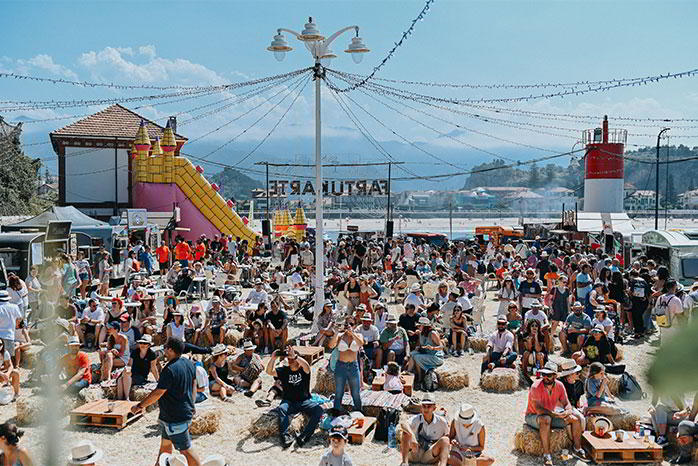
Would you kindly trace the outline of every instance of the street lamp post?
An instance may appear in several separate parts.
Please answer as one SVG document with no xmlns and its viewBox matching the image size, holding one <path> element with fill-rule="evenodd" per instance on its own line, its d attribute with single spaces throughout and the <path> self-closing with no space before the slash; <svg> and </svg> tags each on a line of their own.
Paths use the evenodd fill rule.
<svg viewBox="0 0 698 466">
<path fill-rule="evenodd" d="M 274 52 L 275 58 L 279 61 L 283 60 L 286 53 L 292 50 L 286 41 L 283 32 L 291 34 L 304 43 L 314 60 L 315 98 L 315 166 L 316 222 L 315 245 L 315 297 L 314 317 L 311 332 L 317 331 L 317 317 L 322 310 L 324 302 L 324 239 L 323 216 L 323 183 L 321 157 L 321 81 L 325 78 L 324 65 L 329 63 L 336 56 L 329 47 L 334 40 L 345 32 L 354 30 L 356 34 L 347 48 L 344 52 L 351 54 L 353 61 L 358 64 L 362 61 L 363 53 L 369 52 L 359 34 L 359 26 L 349 26 L 343 28 L 326 38 L 319 32 L 311 16 L 301 33 L 285 28 L 279 28 L 267 50 Z"/>
<path fill-rule="evenodd" d="M 655 202 L 655 230 L 659 229 L 658 228 L 659 196 L 659 159 L 660 141 L 663 134 L 671 128 L 666 127 L 660 130 L 657 137 L 656 152 L 656 179 Z"/>
</svg>

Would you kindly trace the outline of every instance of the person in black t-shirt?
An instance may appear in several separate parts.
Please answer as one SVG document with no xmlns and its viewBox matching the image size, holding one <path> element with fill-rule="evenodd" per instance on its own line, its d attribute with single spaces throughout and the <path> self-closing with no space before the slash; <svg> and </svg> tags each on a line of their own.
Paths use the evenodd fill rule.
<svg viewBox="0 0 698 466">
<path fill-rule="evenodd" d="M 599 362 L 603 364 L 616 364 L 612 354 L 612 347 L 606 335 L 605 335 L 603 326 L 597 324 L 591 331 L 590 335 L 586 337 L 584 342 L 580 351 L 571 356 L 580 366 L 585 366 L 595 362 Z"/>
<path fill-rule="evenodd" d="M 310 393 L 310 366 L 307 361 L 297 355 L 290 345 L 286 349 L 274 351 L 266 368 L 267 373 L 281 382 L 283 393 L 282 401 L 277 409 L 279 418 L 281 443 L 284 449 L 289 447 L 293 441 L 288 431 L 290 420 L 296 413 L 303 413 L 309 415 L 309 420 L 303 431 L 296 438 L 296 442 L 299 447 L 304 445 L 313 434 L 324 412 L 320 405 L 312 401 Z M 282 360 L 286 357 L 288 365 L 275 367 L 277 358 Z"/>
<path fill-rule="evenodd" d="M 270 311 L 265 314 L 265 321 L 266 321 L 268 345 L 272 348 L 276 347 L 279 348 L 285 348 L 288 336 L 288 329 L 287 327 L 288 321 L 286 313 L 280 309 L 279 305 L 272 302 Z M 278 347 L 276 344 L 277 337 L 280 341 Z"/>
<path fill-rule="evenodd" d="M 147 383 L 149 373 L 152 373 L 156 381 L 160 378 L 156 361 L 158 356 L 151 350 L 152 340 L 151 335 L 143 335 L 137 342 L 136 348 L 131 353 L 130 359 L 126 369 L 121 374 L 117 381 L 117 399 L 122 399 L 129 400 L 130 392 L 131 387 L 143 385 Z"/>
<path fill-rule="evenodd" d="M 146 408 L 157 401 L 160 409 L 158 421 L 161 427 L 161 441 L 158 460 L 163 453 L 172 454 L 173 447 L 186 457 L 189 464 L 201 464 L 198 455 L 193 451 L 189 429 L 195 410 L 194 402 L 197 388 L 196 381 L 196 370 L 194 364 L 188 359 L 181 357 L 185 347 L 185 343 L 175 338 L 169 338 L 164 347 L 165 355 L 169 362 L 162 371 L 156 388 L 143 400 L 131 408 L 132 414 L 139 414 Z"/>
<path fill-rule="evenodd" d="M 629 294 L 631 306 L 630 312 L 631 314 L 634 332 L 634 338 L 641 338 L 644 334 L 646 330 L 644 324 L 643 316 L 649 304 L 649 300 L 652 293 L 651 287 L 645 280 L 640 277 L 639 272 L 633 269 L 629 274 Z"/>
<path fill-rule="evenodd" d="M 405 313 L 401 314 L 398 321 L 398 325 L 403 328 L 404 328 L 408 335 L 411 347 L 415 347 L 419 338 L 420 331 L 417 327 L 417 323 L 419 319 L 420 315 L 416 313 L 416 309 L 414 304 L 409 303 L 405 305 Z"/>
</svg>

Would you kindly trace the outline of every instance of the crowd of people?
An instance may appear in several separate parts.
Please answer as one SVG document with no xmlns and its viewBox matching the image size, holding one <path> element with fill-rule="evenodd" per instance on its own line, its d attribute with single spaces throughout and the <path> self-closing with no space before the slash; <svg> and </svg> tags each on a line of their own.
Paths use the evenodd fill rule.
<svg viewBox="0 0 698 466">
<path fill-rule="evenodd" d="M 362 411 L 361 392 L 379 371 L 385 375 L 385 390 L 401 394 L 406 374 L 414 374 L 414 388 L 428 393 L 421 398 L 421 414 L 401 424 L 401 461 L 459 465 L 465 457 L 477 457 L 480 465 L 494 460 L 484 455 L 486 430 L 474 407 L 464 403 L 450 423 L 435 409 L 436 371 L 448 359 L 473 358 L 470 340 L 482 337 L 486 294 L 498 300 L 495 331 L 488 335 L 480 372 L 517 367 L 531 386 L 524 422 L 540 432 L 545 464 L 551 464 L 550 429 L 570 427 L 575 456 L 586 460 L 580 441 L 587 415 L 621 415 L 623 410 L 608 389 L 606 371 L 617 370 L 621 344 L 628 339 L 642 339 L 661 329 L 663 335 L 686 325 L 698 300 L 698 284 L 686 289 L 669 276 L 668 269 L 643 256 L 625 267 L 620 257 L 604 253 L 603 249 L 567 241 L 449 242 L 439 245 L 404 237 L 366 241 L 358 237 L 342 237 L 338 242 L 326 241 L 325 301 L 317 316 L 313 310 L 314 257 L 311 243 L 282 238 L 266 253 L 261 246 L 225 236 L 203 237 L 192 243 L 178 237 L 172 245 L 161 244 L 154 250 L 135 239 L 118 262 L 104 249 L 90 262 L 79 254 L 74 259 L 64 254 L 40 270 L 36 266 L 25 280 L 11 274 L 7 291 L 0 291 L 0 383 L 11 385 L 14 398 L 20 393 L 18 368 L 23 348 L 32 343 L 29 326 L 54 321 L 64 343 L 62 386 L 75 393 L 95 382 L 116 386 L 117 398 L 128 400 L 133 388 L 156 384 L 149 396 L 133 408 L 135 413 L 158 401 L 162 436 L 159 458 L 178 450 L 188 464 L 202 464 L 193 450 L 188 430 L 196 405 L 213 396 L 231 402 L 238 391 L 251 398 L 262 388 L 260 375 L 264 372 L 276 381 L 255 404 L 266 408 L 277 400 L 281 445 L 308 443 L 325 411 L 310 391 L 311 365 L 294 350 L 293 344 L 310 344 L 326 348 L 336 387 L 331 415 L 340 415 L 346 385 L 351 396 L 351 411 Z M 667 443 L 667 425 L 679 424 L 681 451 L 676 461 L 685 462 L 696 431 L 694 402 L 690 410 L 684 400 L 655 401 L 653 420 L 658 444 Z M 352 464 L 344 448 L 348 436 L 341 428 L 330 431 L 331 447 L 319 464 Z M 308 423 L 294 440 L 288 433 L 290 419 L 299 412 L 308 415 Z M 288 326 L 302 318 L 313 323 L 309 330 L 290 336 Z M 225 345 L 228 329 L 238 329 L 243 334 L 236 348 Z M 122 288 L 110 286 L 116 268 L 126 277 Z M 89 354 L 93 351 L 99 356 L 99 373 L 93 373 Z M 582 368 L 589 367 L 585 382 L 579 379 Z"/>
</svg>

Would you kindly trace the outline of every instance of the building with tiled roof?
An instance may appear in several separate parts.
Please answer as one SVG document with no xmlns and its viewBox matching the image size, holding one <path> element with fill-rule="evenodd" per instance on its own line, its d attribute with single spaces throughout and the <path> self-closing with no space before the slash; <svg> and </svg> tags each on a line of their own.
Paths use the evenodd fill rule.
<svg viewBox="0 0 698 466">
<path fill-rule="evenodd" d="M 133 204 L 131 171 L 132 161 L 130 155 L 131 147 L 142 120 L 151 140 L 162 138 L 165 127 L 158 124 L 118 104 L 114 104 L 105 109 L 50 133 L 50 137 L 54 150 L 58 156 L 58 189 L 59 205 L 73 205 L 89 215 L 104 218 L 114 215 L 120 215 L 122 210 L 130 208 Z M 176 119 L 171 117 L 167 124 L 175 131 L 176 146 L 175 155 L 179 155 L 179 150 L 188 138 L 176 133 Z"/>
</svg>

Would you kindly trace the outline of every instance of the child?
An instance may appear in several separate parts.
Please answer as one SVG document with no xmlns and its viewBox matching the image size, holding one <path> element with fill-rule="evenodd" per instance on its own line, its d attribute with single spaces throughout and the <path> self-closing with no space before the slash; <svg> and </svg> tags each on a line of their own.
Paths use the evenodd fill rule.
<svg viewBox="0 0 698 466">
<path fill-rule="evenodd" d="M 330 431 L 329 437 L 330 439 L 330 448 L 324 453 L 319 462 L 319 466 L 352 466 L 353 464 L 351 458 L 344 450 L 348 437 L 347 429 L 340 426 L 335 426 Z"/>
<path fill-rule="evenodd" d="M 590 365 L 589 374 L 585 384 L 585 389 L 588 407 L 585 414 L 600 414 L 612 416 L 626 412 L 625 410 L 615 406 L 615 399 L 610 391 L 605 373 L 605 368 L 603 364 L 599 362 L 595 362 Z"/>
<path fill-rule="evenodd" d="M 403 392 L 403 379 L 400 373 L 400 366 L 394 361 L 390 361 L 387 366 L 387 370 L 385 374 L 385 380 L 383 389 L 388 392 L 392 394 L 399 394 Z"/>
</svg>

